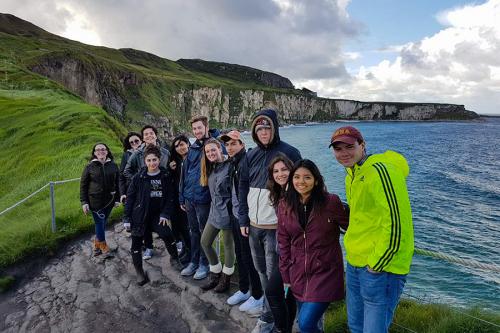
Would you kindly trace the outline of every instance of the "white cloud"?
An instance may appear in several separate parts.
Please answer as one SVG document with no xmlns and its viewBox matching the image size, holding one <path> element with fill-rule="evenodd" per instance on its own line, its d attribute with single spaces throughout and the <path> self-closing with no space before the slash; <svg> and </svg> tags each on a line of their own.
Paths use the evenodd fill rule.
<svg viewBox="0 0 500 333">
<path fill-rule="evenodd" d="M 299 83 L 325 96 L 363 100 L 374 100 L 420 102 L 435 102 L 464 104 L 468 109 L 482 113 L 500 113 L 500 98 L 498 94 L 500 87 L 500 0 L 492 0 L 480 5 L 471 5 L 446 11 L 437 15 L 439 21 L 446 26 L 441 31 L 418 42 L 412 42 L 392 49 L 399 49 L 399 53 L 395 60 L 385 60 L 374 66 L 367 67 L 361 66 L 349 81 L 330 79 L 320 81 L 304 80 Z"/>
<path fill-rule="evenodd" d="M 92 27 L 91 23 L 87 20 L 86 16 L 82 15 L 70 5 L 62 3 L 64 4 L 56 4 L 56 8 L 59 10 L 62 10 L 69 13 L 69 17 L 65 21 L 65 29 L 60 35 L 67 38 L 79 41 L 86 44 L 95 45 L 101 45 L 101 39 L 99 35 Z"/>
<path fill-rule="evenodd" d="M 146 1 L 128 0 L 47 0 L 43 2 L 50 12 L 64 11 L 66 16 L 62 18 L 49 15 L 46 10 L 42 16 L 39 10 L 30 10 L 31 6 L 41 8 L 40 2 L 35 0 L 7 0 L 6 5 L 2 4 L 2 9 L 28 20 L 56 34 L 63 34 L 70 38 L 117 48 L 130 47 L 150 52 L 174 60 L 181 58 L 197 58 L 241 64 L 274 72 L 292 78 L 313 78 L 348 77 L 342 54 L 342 46 L 345 40 L 357 34 L 359 25 L 350 18 L 346 10 L 349 0 L 213 0 L 209 1 L 203 0 L 150 0 Z M 51 21 L 60 21 L 56 26 Z"/>
</svg>

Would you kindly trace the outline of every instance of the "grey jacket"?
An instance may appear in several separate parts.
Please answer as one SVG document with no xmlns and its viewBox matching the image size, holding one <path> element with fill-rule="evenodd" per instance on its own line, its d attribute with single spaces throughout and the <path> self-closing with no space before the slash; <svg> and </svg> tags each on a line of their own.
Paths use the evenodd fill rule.
<svg viewBox="0 0 500 333">
<path fill-rule="evenodd" d="M 123 169 L 123 174 L 127 180 L 128 183 L 130 183 L 134 175 L 138 173 L 145 166 L 144 157 L 145 144 L 143 143 L 139 149 L 132 154 L 128 160 L 124 170 Z M 162 147 L 160 149 L 161 153 L 160 166 L 168 170 L 169 156 L 170 154 L 168 150 Z"/>
<path fill-rule="evenodd" d="M 208 185 L 211 197 L 211 203 L 209 216 L 207 222 L 211 224 L 218 229 L 231 229 L 232 227 L 230 216 L 231 210 L 231 189 L 232 183 L 229 175 L 230 161 L 226 161 L 219 163 L 218 162 L 208 178 Z"/>
</svg>

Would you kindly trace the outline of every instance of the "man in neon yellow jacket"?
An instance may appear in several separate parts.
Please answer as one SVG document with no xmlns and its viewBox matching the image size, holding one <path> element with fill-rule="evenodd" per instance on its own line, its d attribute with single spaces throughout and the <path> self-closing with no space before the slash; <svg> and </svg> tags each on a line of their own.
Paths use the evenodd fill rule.
<svg viewBox="0 0 500 333">
<path fill-rule="evenodd" d="M 346 195 L 350 210 L 349 227 L 344 238 L 347 262 L 346 274 L 348 323 L 351 332 L 376 333 L 387 332 L 390 325 L 410 268 L 414 247 L 413 227 L 410 203 L 406 185 L 406 178 L 409 173 L 409 167 L 404 157 L 396 152 L 388 151 L 382 154 L 367 155 L 365 142 L 360 132 L 352 126 L 338 128 L 333 134 L 329 145 L 334 147 L 334 154 L 338 162 L 346 168 Z"/>
</svg>

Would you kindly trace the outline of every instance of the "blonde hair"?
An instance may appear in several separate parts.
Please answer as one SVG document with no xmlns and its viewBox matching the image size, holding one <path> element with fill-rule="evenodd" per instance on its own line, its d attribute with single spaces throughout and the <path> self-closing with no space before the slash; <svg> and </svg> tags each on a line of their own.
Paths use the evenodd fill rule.
<svg viewBox="0 0 500 333">
<path fill-rule="evenodd" d="M 201 161 L 200 174 L 200 185 L 203 186 L 208 186 L 208 178 L 214 167 L 215 163 L 209 161 L 207 157 L 206 156 L 205 147 L 210 144 L 215 144 L 222 152 L 222 146 L 220 142 L 216 139 L 215 138 L 211 138 L 206 141 L 205 142 L 203 148 L 203 156 Z"/>
</svg>

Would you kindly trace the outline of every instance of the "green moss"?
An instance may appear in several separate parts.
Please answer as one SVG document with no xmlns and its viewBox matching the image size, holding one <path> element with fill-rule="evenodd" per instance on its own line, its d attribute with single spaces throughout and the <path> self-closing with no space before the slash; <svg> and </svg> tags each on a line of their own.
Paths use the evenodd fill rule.
<svg viewBox="0 0 500 333">
<path fill-rule="evenodd" d="M 15 278 L 11 276 L 2 276 L 4 277 L 0 277 L 0 293 L 6 292 L 6 291 L 10 289 L 10 287 L 14 284 L 15 280 Z"/>
</svg>

